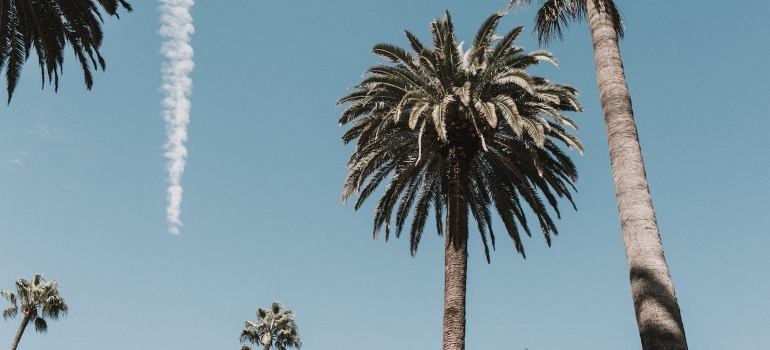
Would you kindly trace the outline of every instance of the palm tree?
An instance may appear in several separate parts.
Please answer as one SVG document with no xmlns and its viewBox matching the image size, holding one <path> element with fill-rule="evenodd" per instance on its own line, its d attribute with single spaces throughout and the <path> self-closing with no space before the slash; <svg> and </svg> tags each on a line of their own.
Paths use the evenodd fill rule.
<svg viewBox="0 0 770 350">
<path fill-rule="evenodd" d="M 4 290 L 0 290 L 0 294 L 8 300 L 13 305 L 3 311 L 3 317 L 6 319 L 15 317 L 20 308 L 23 318 L 21 324 L 14 339 L 11 350 L 16 349 L 24 331 L 29 323 L 33 322 L 37 332 L 45 333 L 48 327 L 46 319 L 57 320 L 61 313 L 67 315 L 68 307 L 63 298 L 59 295 L 58 288 L 58 283 L 54 280 L 46 282 L 41 274 L 35 274 L 31 282 L 21 278 L 16 281 L 17 294 Z"/>
<path fill-rule="evenodd" d="M 621 225 L 629 267 L 633 301 L 643 349 L 688 349 L 679 307 L 674 288 L 665 259 L 649 190 L 630 98 L 626 82 L 617 39 L 623 37 L 623 24 L 621 15 L 612 0 L 546 0 L 537 14 L 536 29 L 540 43 L 548 43 L 556 37 L 562 38 L 562 25 L 566 27 L 572 21 L 588 20 L 593 43 L 596 71 L 602 108 L 604 113 Z M 530 4 L 532 0 L 511 0 L 509 7 L 521 4 Z"/>
<path fill-rule="evenodd" d="M 269 350 L 272 345 L 279 350 L 286 350 L 287 347 L 292 347 L 300 349 L 301 343 L 298 332 L 298 328 L 293 319 L 294 315 L 293 311 L 284 309 L 283 305 L 279 302 L 274 302 L 269 309 L 259 308 L 256 312 L 259 324 L 248 321 L 245 322 L 245 329 L 241 331 L 240 339 L 242 343 L 249 342 L 253 344 L 259 343 L 263 345 L 264 350 Z M 241 350 L 249 350 L 252 348 L 248 344 L 244 344 Z"/>
<path fill-rule="evenodd" d="M 384 225 L 386 241 L 390 234 L 392 217 L 395 211 L 395 234 L 398 238 L 409 216 L 411 220 L 410 237 L 411 255 L 415 254 L 432 207 L 438 233 L 445 236 L 445 269 L 443 349 L 463 350 L 465 335 L 465 304 L 469 211 L 475 220 L 489 261 L 489 240 L 494 249 L 495 238 L 492 228 L 492 205 L 500 217 L 518 252 L 525 257 L 519 228 L 531 236 L 527 218 L 536 218 L 548 244 L 557 230 L 549 212 L 549 207 L 559 216 L 557 197 L 566 197 L 573 205 L 570 191 L 578 175 L 574 165 L 557 143 L 583 151 L 580 142 L 563 127 L 576 128 L 575 123 L 560 112 L 583 110 L 576 98 L 577 90 L 569 86 L 550 82 L 542 77 L 529 75 L 525 69 L 542 61 L 557 63 L 552 54 L 541 50 L 527 53 L 513 44 L 524 28 L 515 28 L 502 37 L 494 33 L 504 13 L 495 13 L 484 22 L 467 51 L 457 41 L 449 12 L 441 19 L 435 19 L 431 24 L 433 47 L 427 47 L 409 31 L 405 32 L 414 53 L 389 44 L 377 44 L 372 51 L 395 65 L 377 65 L 367 71 L 369 75 L 349 94 L 338 100 L 338 105 L 349 103 L 338 120 L 340 125 L 353 124 L 343 137 L 345 144 L 356 140 L 356 147 L 348 163 L 348 174 L 343 187 L 343 203 L 357 192 L 356 211 L 387 177 L 391 177 L 375 209 L 374 220 L 374 236 L 376 240 Z M 534 215 L 530 217 L 525 213 L 524 206 L 529 207 Z"/>
<path fill-rule="evenodd" d="M 102 19 L 101 14 L 94 0 L 1 0 L 0 5 L 0 72 L 5 68 L 9 104 L 21 73 L 23 64 L 29 57 L 33 47 L 38 59 L 43 87 L 46 81 L 52 82 L 58 91 L 58 80 L 63 67 L 64 49 L 67 43 L 71 45 L 76 57 L 82 66 L 86 87 L 90 90 L 93 84 L 91 67 L 105 69 L 105 62 L 99 52 L 103 37 L 101 26 Z M 118 17 L 117 11 L 120 5 L 128 11 L 133 9 L 125 0 L 97 0 L 107 14 Z"/>
</svg>

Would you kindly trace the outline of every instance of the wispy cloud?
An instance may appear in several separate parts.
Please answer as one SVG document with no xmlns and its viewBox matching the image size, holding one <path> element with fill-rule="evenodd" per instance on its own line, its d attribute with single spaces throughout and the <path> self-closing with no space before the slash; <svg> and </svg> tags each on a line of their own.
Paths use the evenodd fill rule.
<svg viewBox="0 0 770 350">
<path fill-rule="evenodd" d="M 8 170 L 25 168 L 28 160 L 41 152 L 48 153 L 45 147 L 60 147 L 64 146 L 71 141 L 72 137 L 68 132 L 53 126 L 41 123 L 34 123 L 36 124 L 26 126 L 26 131 L 16 130 L 0 130 L 0 169 Z M 10 147 L 2 147 L 6 145 L 13 145 Z"/>
<path fill-rule="evenodd" d="M 29 156 L 29 152 L 25 150 L 13 152 L 9 155 L 3 155 L 0 159 L 0 169 L 8 170 L 12 170 L 16 169 L 25 168 L 25 161 Z"/>
<path fill-rule="evenodd" d="M 184 171 L 187 154 L 187 150 L 183 143 L 187 140 L 187 126 L 189 122 L 190 102 L 188 98 L 192 91 L 192 80 L 190 76 L 194 66 L 193 60 L 193 50 L 190 44 L 190 39 L 194 31 L 190 9 L 194 5 L 194 0 L 159 0 L 161 15 L 161 28 L 159 33 L 165 38 L 160 51 L 168 60 L 162 66 L 163 82 L 161 89 L 166 95 L 162 102 L 163 110 L 162 114 L 166 124 L 167 141 L 164 146 L 165 152 L 164 156 L 168 159 L 167 165 L 169 186 L 167 190 L 167 202 L 166 214 L 170 233 L 179 234 L 182 223 L 180 219 L 182 195 L 181 177 Z"/>
<path fill-rule="evenodd" d="M 60 129 L 53 127 L 41 124 L 37 124 L 34 130 L 28 132 L 28 135 L 37 135 L 42 137 L 50 141 L 64 138 L 64 132 Z"/>
<path fill-rule="evenodd" d="M 0 163 L 11 165 L 17 167 L 24 167 L 24 162 L 19 158 L 15 158 L 11 159 L 0 159 Z"/>
</svg>

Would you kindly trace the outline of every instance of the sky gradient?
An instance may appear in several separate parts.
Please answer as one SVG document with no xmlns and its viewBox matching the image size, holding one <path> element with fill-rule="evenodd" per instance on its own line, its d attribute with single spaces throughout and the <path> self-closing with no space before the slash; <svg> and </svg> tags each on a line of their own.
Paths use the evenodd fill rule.
<svg viewBox="0 0 770 350">
<path fill-rule="evenodd" d="M 410 257 L 408 239 L 372 240 L 373 199 L 357 212 L 341 202 L 341 189 L 353 145 L 343 146 L 335 101 L 360 81 L 367 67 L 385 62 L 369 52 L 377 42 L 409 47 L 402 30 L 410 30 L 427 43 L 430 21 L 450 9 L 459 39 L 469 43 L 484 19 L 507 6 L 507 1 L 393 1 L 389 3 L 241 0 L 196 2 L 191 11 L 195 32 L 189 41 L 194 51 L 186 160 L 178 235 L 170 234 L 166 215 L 168 179 L 164 106 L 162 41 L 159 2 L 133 0 L 134 12 L 104 21 L 106 71 L 95 74 L 93 91 L 86 91 L 75 57 L 67 56 L 58 94 L 49 85 L 42 90 L 34 56 L 26 65 L 11 104 L 0 111 L 0 242 L 0 289 L 13 289 L 15 278 L 31 278 L 36 272 L 57 281 L 71 311 L 67 317 L 51 322 L 45 336 L 27 329 L 18 349 L 240 349 L 238 336 L 245 320 L 256 321 L 255 310 L 278 300 L 295 312 L 304 350 L 440 349 L 443 297 L 443 239 L 427 230 L 415 258 Z M 697 6 L 679 1 L 616 1 L 626 20 L 626 38 L 620 43 L 653 201 L 690 348 L 702 350 L 770 348 L 770 262 L 765 248 L 770 246 L 769 116 L 770 74 L 769 3 L 756 0 L 733 3 L 702 1 Z M 587 24 L 574 24 L 565 33 L 564 41 L 546 47 L 559 59 L 559 69 L 543 63 L 531 72 L 578 88 L 585 112 L 569 114 L 577 123 L 586 154 L 569 151 L 579 170 L 575 212 L 562 200 L 562 217 L 550 249 L 541 234 L 523 240 L 528 259 L 521 259 L 497 220 L 497 247 L 487 265 L 477 231 L 471 230 L 468 282 L 467 349 L 592 350 L 641 349 L 635 320 Z M 539 49 L 531 30 L 536 8 L 512 10 L 499 24 L 498 33 L 525 24 L 525 34 L 516 43 L 528 50 Z M 9 346 L 21 319 L 0 322 L 0 347 Z"/>
</svg>

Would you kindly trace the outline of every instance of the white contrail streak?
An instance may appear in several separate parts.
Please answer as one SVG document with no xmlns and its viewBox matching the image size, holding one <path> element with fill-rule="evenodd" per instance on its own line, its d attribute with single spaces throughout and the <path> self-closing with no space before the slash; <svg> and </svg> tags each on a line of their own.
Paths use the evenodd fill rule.
<svg viewBox="0 0 770 350">
<path fill-rule="evenodd" d="M 184 171 L 187 154 L 187 150 L 183 143 L 187 140 L 187 126 L 189 122 L 190 102 L 188 98 L 192 91 L 192 80 L 190 76 L 194 66 L 193 59 L 193 50 L 189 43 L 194 30 L 189 10 L 194 5 L 194 0 L 159 0 L 161 15 L 161 28 L 159 33 L 164 39 L 161 49 L 162 54 L 169 60 L 162 65 L 163 81 L 161 89 L 166 95 L 162 102 L 163 110 L 162 115 L 166 123 L 166 129 L 167 139 L 164 145 L 164 155 L 168 160 L 167 165 L 169 186 L 167 190 L 167 198 L 166 219 L 169 226 L 168 231 L 172 234 L 179 234 L 181 206 L 183 189 L 180 184 L 181 177 Z"/>
</svg>

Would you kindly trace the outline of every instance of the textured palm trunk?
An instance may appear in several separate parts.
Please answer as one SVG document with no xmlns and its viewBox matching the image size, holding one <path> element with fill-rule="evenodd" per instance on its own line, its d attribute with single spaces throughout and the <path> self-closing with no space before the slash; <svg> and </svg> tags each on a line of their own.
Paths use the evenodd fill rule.
<svg viewBox="0 0 770 350">
<path fill-rule="evenodd" d="M 594 51 L 601 104 L 604 113 L 621 225 L 629 268 L 633 301 L 643 349 L 647 350 L 672 349 L 681 350 L 688 349 L 681 316 L 673 285 L 665 259 L 649 191 L 629 94 L 619 50 L 617 36 L 609 16 L 599 8 L 594 0 L 586 0 Z"/>
<path fill-rule="evenodd" d="M 445 269 L 443 350 L 464 350 L 465 344 L 467 256 L 468 221 L 467 188 L 463 174 L 468 172 L 467 166 L 469 157 L 468 152 L 465 148 L 456 146 L 448 151 L 447 160 L 447 179 L 446 200 Z"/>
<path fill-rule="evenodd" d="M 16 349 L 21 338 L 31 318 L 30 315 L 26 314 L 25 315 L 18 330 L 11 347 L 11 350 L 16 350 Z"/>
</svg>

